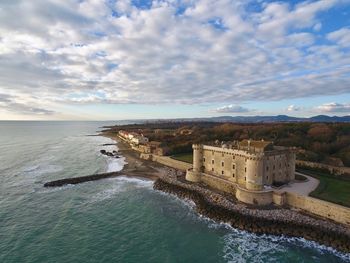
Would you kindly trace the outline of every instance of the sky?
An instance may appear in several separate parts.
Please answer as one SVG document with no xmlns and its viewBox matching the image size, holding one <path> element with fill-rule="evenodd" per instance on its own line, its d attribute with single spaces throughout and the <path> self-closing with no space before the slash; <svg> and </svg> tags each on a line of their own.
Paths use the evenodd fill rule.
<svg viewBox="0 0 350 263">
<path fill-rule="evenodd" d="M 109 120 L 155 118 L 184 118 L 189 117 L 269 115 L 312 116 L 321 114 L 342 116 L 350 114 L 350 0 L 292 1 L 234 0 L 34 0 L 0 0 L 0 120 Z"/>
</svg>

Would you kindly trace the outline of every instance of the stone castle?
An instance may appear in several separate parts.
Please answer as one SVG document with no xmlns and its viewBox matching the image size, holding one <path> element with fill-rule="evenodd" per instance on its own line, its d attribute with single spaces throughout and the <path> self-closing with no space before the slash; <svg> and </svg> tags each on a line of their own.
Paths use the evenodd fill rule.
<svg viewBox="0 0 350 263">
<path fill-rule="evenodd" d="M 238 200 L 251 204 L 266 205 L 272 203 L 278 203 L 283 200 L 273 200 L 279 197 L 274 195 L 272 190 L 274 185 L 277 187 L 292 181 L 295 179 L 295 150 L 291 148 L 276 146 L 272 142 L 267 141 L 244 140 L 240 142 L 234 142 L 230 144 L 214 145 L 215 146 L 196 144 L 193 145 L 193 168 L 187 170 L 186 179 L 193 182 L 203 182 L 217 189 L 234 194 Z"/>
</svg>

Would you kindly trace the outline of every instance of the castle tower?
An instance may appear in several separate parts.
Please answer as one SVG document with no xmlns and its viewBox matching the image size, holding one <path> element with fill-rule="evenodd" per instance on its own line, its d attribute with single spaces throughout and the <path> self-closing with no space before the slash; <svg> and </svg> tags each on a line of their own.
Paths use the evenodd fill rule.
<svg viewBox="0 0 350 263">
<path fill-rule="evenodd" d="M 203 146 L 200 144 L 193 144 L 192 149 L 193 147 L 193 170 L 191 171 L 192 170 L 187 171 L 186 176 L 186 180 L 194 182 L 200 182 L 201 180 L 201 176 L 203 164 Z"/>
<path fill-rule="evenodd" d="M 288 159 L 287 158 L 289 165 L 288 173 L 289 175 L 289 180 L 291 181 L 295 180 L 295 165 L 296 155 L 294 150 L 292 151 L 287 155 Z"/>
<path fill-rule="evenodd" d="M 263 163 L 262 159 L 252 158 L 248 158 L 246 164 L 246 188 L 249 190 L 253 190 L 258 191 L 263 189 Z"/>
</svg>

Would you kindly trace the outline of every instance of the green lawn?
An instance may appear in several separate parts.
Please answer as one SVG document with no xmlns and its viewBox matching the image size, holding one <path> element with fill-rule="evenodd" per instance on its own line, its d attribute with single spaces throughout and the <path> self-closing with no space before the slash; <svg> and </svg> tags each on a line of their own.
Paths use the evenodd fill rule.
<svg viewBox="0 0 350 263">
<path fill-rule="evenodd" d="M 310 196 L 345 206 L 350 207 L 350 181 L 342 178 L 338 178 L 325 172 L 321 172 L 308 169 L 298 169 L 298 171 L 316 178 L 320 181 L 319 185 L 314 191 L 310 193 Z"/>
<path fill-rule="evenodd" d="M 179 154 L 176 154 L 170 157 L 176 160 L 182 161 L 184 162 L 191 163 L 192 165 L 193 161 L 193 153 L 183 153 Z"/>
</svg>

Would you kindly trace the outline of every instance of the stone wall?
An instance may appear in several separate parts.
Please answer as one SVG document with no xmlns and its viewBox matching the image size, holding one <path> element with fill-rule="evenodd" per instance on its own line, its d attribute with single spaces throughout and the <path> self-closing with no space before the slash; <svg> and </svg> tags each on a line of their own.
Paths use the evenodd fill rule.
<svg viewBox="0 0 350 263">
<path fill-rule="evenodd" d="M 306 196 L 303 196 L 292 193 L 286 192 L 286 204 L 292 207 L 301 209 L 306 211 L 326 218 L 331 219 L 337 222 L 345 224 L 350 226 L 350 208 L 349 208 L 318 199 Z"/>
<path fill-rule="evenodd" d="M 192 165 L 188 163 L 176 160 L 166 156 L 162 156 L 151 154 L 142 154 L 140 157 L 142 158 L 151 160 L 162 164 L 179 170 L 185 171 L 188 169 L 192 168 Z"/>
<path fill-rule="evenodd" d="M 219 190 L 225 192 L 235 195 L 236 189 L 235 185 L 227 183 L 227 181 L 223 179 L 217 178 L 217 177 L 206 174 L 202 174 L 201 179 L 201 181 L 211 187 Z"/>
<path fill-rule="evenodd" d="M 337 175 L 349 175 L 350 177 L 350 167 L 341 167 L 333 166 L 325 164 L 312 162 L 299 160 L 296 160 L 296 165 L 309 167 L 312 168 L 326 169 L 331 173 Z"/>
<path fill-rule="evenodd" d="M 236 198 L 242 202 L 249 204 L 259 205 L 263 205 L 262 206 L 271 204 L 273 201 L 273 191 L 252 191 L 239 187 L 237 187 L 236 194 Z"/>
<path fill-rule="evenodd" d="M 285 193 L 281 193 L 270 191 L 255 192 L 236 187 L 235 183 L 229 185 L 226 180 L 207 174 L 203 173 L 201 178 L 203 183 L 207 184 L 209 186 L 234 195 L 239 200 L 251 204 L 258 204 L 263 205 L 273 203 L 280 205 L 287 205 L 291 207 L 301 209 L 310 213 L 330 219 L 350 226 L 350 208 L 345 207 L 335 204 L 314 198 L 305 196 L 301 196 L 296 194 L 287 192 Z M 141 154 L 141 158 L 152 160 L 167 166 L 184 171 L 192 168 L 192 165 L 181 161 L 175 160 L 165 156 L 160 156 L 149 154 Z"/>
</svg>

